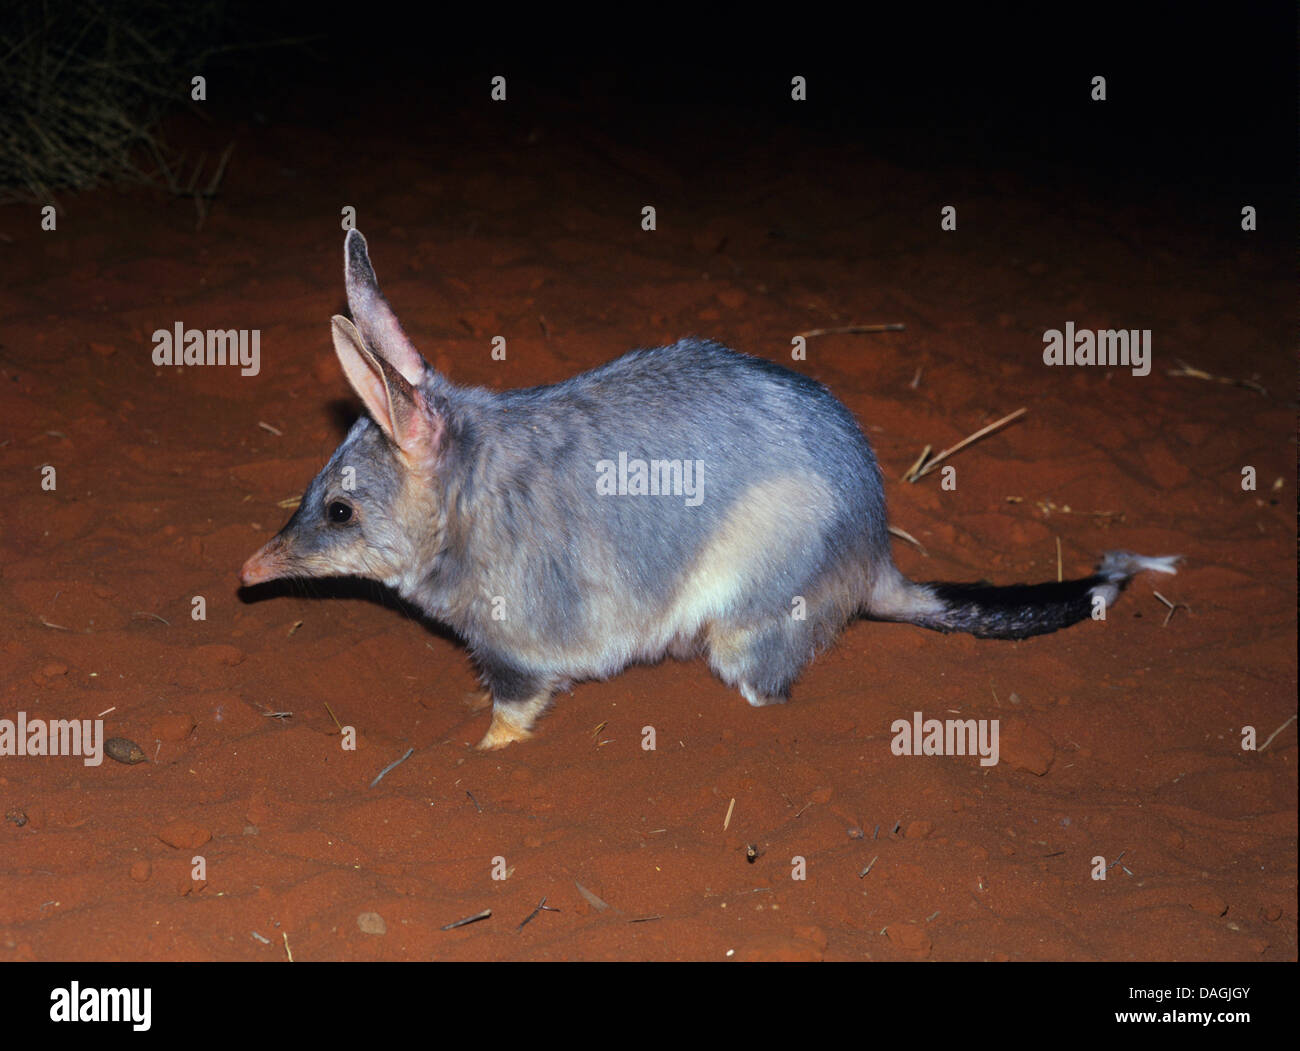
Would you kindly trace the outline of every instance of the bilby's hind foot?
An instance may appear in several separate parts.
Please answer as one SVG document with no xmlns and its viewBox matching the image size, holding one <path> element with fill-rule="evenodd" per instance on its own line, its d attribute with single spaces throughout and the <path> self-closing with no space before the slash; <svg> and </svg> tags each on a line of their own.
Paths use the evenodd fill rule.
<svg viewBox="0 0 1300 1051">
<path fill-rule="evenodd" d="M 784 695 L 773 695 L 761 693 L 749 684 L 742 682 L 739 688 L 742 695 L 749 704 L 754 707 L 761 707 L 786 703 L 788 697 Z"/>
<path fill-rule="evenodd" d="M 762 707 L 784 703 L 789 697 L 793 682 L 811 654 L 810 634 L 814 626 L 781 617 L 753 626 L 734 627 L 719 624 L 711 625 L 708 634 L 709 664 L 722 680 L 736 687 L 751 707 Z"/>
</svg>

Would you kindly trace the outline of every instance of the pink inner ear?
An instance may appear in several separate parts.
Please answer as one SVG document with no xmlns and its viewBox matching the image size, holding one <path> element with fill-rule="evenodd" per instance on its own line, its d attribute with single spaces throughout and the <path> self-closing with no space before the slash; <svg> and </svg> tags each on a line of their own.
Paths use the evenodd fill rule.
<svg viewBox="0 0 1300 1051">
<path fill-rule="evenodd" d="M 441 450 L 446 427 L 443 417 L 433 409 L 419 389 L 408 387 L 401 391 L 394 391 L 390 400 L 395 432 L 394 441 L 407 457 L 420 463 L 431 464 L 436 460 Z"/>
<path fill-rule="evenodd" d="M 373 353 L 366 347 L 359 332 L 346 318 L 337 315 L 331 320 L 336 352 L 350 383 L 375 421 L 406 456 L 415 461 L 430 462 L 438 456 L 445 432 L 445 420 L 432 409 L 417 385 L 411 384 L 395 365 L 383 357 Z"/>
<path fill-rule="evenodd" d="M 413 386 L 418 386 L 423 377 L 427 367 L 423 358 L 406 336 L 399 322 L 381 295 L 376 292 L 366 297 L 364 328 L 377 352 L 393 364 L 405 379 Z"/>
<path fill-rule="evenodd" d="M 350 384 L 361 400 L 372 417 L 391 438 L 395 438 L 394 420 L 390 408 L 388 393 L 382 377 L 371 356 L 364 348 L 360 335 L 350 321 L 337 314 L 332 320 L 332 332 L 336 353 Z"/>
</svg>

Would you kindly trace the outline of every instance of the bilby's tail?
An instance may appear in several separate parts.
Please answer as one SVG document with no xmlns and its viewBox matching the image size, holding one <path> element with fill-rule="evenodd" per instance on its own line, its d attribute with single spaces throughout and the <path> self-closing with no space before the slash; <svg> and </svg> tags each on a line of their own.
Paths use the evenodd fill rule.
<svg viewBox="0 0 1300 1051">
<path fill-rule="evenodd" d="M 876 619 L 904 622 L 943 632 L 962 632 L 985 638 L 1017 639 L 1052 632 L 1093 616 L 1099 598 L 1108 609 L 1132 576 L 1144 570 L 1173 574 L 1180 556 L 1149 557 L 1121 551 L 1106 552 L 1096 572 L 1088 578 L 1031 585 L 996 586 L 985 583 L 915 583 L 901 576 L 879 582 L 866 614 Z"/>
</svg>

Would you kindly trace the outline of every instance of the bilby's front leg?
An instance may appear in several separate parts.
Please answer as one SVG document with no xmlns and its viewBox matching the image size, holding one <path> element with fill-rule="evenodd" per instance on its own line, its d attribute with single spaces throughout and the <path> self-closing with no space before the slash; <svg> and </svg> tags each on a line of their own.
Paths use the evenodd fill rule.
<svg viewBox="0 0 1300 1051">
<path fill-rule="evenodd" d="M 497 749 L 514 742 L 528 740 L 533 723 L 549 704 L 554 684 L 543 677 L 526 671 L 509 661 L 490 653 L 477 652 L 476 656 L 493 700 L 493 717 L 488 731 L 477 746 L 481 750 Z"/>
<path fill-rule="evenodd" d="M 499 698 L 494 700 L 492 721 L 487 732 L 476 747 L 481 750 L 492 750 L 501 748 L 511 743 L 524 741 L 532 737 L 531 728 L 537 718 L 549 704 L 551 694 L 547 691 L 524 701 L 503 701 Z"/>
</svg>

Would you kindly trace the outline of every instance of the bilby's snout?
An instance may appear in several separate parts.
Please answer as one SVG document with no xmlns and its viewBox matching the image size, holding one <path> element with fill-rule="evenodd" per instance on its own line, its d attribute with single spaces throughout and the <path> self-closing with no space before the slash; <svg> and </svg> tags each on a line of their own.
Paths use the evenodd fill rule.
<svg viewBox="0 0 1300 1051">
<path fill-rule="evenodd" d="M 239 577 L 242 586 L 249 587 L 275 579 L 283 575 L 286 567 L 283 555 L 283 544 L 278 536 L 271 540 L 246 560 L 240 572 Z"/>
</svg>

